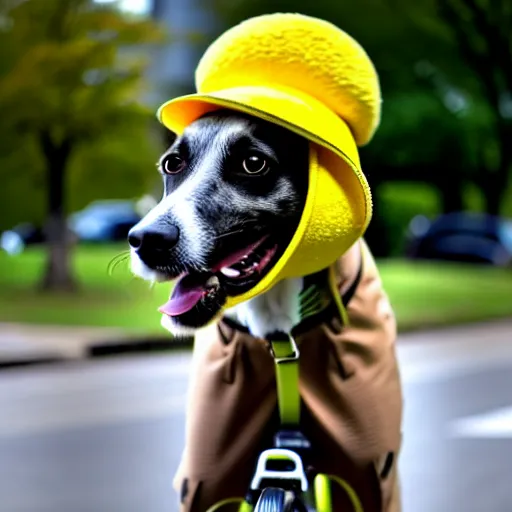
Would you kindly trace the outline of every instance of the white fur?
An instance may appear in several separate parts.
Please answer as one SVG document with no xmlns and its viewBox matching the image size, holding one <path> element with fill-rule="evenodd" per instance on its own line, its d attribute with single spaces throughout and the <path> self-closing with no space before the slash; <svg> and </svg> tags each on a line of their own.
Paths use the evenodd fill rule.
<svg viewBox="0 0 512 512">
<path fill-rule="evenodd" d="M 130 261 L 132 273 L 137 276 L 149 281 L 158 282 L 159 280 L 159 273 L 151 269 L 146 265 L 141 260 L 136 253 L 134 249 L 131 249 L 131 257 Z"/>
<path fill-rule="evenodd" d="M 167 315 L 162 314 L 161 321 L 161 326 L 168 331 L 175 337 L 182 336 L 194 336 L 197 330 L 195 329 L 183 326 L 174 322 L 172 318 Z"/>
<path fill-rule="evenodd" d="M 248 328 L 251 334 L 256 337 L 262 338 L 275 331 L 290 332 L 292 328 L 300 322 L 300 310 L 299 295 L 302 289 L 302 278 L 282 280 L 265 293 L 238 305 L 227 312 L 227 315 L 241 324 Z"/>
</svg>

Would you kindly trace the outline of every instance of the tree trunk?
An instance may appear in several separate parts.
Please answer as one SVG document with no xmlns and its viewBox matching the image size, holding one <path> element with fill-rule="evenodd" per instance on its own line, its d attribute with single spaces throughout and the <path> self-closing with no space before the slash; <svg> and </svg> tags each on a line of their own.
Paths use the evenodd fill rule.
<svg viewBox="0 0 512 512">
<path fill-rule="evenodd" d="M 437 187 L 440 195 L 442 212 L 445 214 L 461 211 L 464 209 L 464 204 L 462 191 L 463 185 L 455 176 L 450 176 L 450 172 L 447 170 L 446 176 L 449 178 L 440 183 L 437 183 Z"/>
<path fill-rule="evenodd" d="M 71 248 L 72 238 L 67 226 L 64 204 L 65 173 L 71 151 L 71 143 L 68 139 L 57 145 L 52 141 L 50 134 L 43 132 L 40 136 L 40 143 L 46 160 L 48 201 L 48 214 L 45 229 L 47 251 L 47 259 L 45 272 L 42 283 L 43 290 L 62 291 L 72 291 L 76 289 L 76 284 L 72 274 L 71 265 Z"/>
</svg>

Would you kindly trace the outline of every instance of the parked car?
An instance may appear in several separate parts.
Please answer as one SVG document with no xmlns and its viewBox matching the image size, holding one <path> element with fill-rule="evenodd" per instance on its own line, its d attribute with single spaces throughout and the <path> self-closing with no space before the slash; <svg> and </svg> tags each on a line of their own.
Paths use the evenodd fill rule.
<svg viewBox="0 0 512 512">
<path fill-rule="evenodd" d="M 1 249 L 10 254 L 17 254 L 23 251 L 26 246 L 30 245 L 39 244 L 44 242 L 44 234 L 42 228 L 38 227 L 31 223 L 21 223 L 8 230 L 1 233 L 0 238 L 0 249 Z"/>
<path fill-rule="evenodd" d="M 77 236 L 80 241 L 95 242 L 117 241 L 126 240 L 129 230 L 142 218 L 134 201 L 122 200 L 102 200 L 93 202 L 83 209 L 71 215 L 69 219 L 69 224 L 71 229 Z"/>
<path fill-rule="evenodd" d="M 122 200 L 101 200 L 92 202 L 83 209 L 69 216 L 68 223 L 71 232 L 78 241 L 96 242 L 123 241 L 127 239 L 128 232 L 156 202 L 149 196 L 145 196 L 138 201 Z M 23 251 L 26 246 L 43 243 L 45 238 L 43 229 L 30 223 L 22 223 L 0 234 L 0 249 L 10 254 L 17 254 Z"/>
<path fill-rule="evenodd" d="M 487 264 L 499 266 L 505 266 L 512 265 L 512 220 L 480 213 L 457 212 L 440 216 L 432 221 L 422 216 L 415 217 L 409 225 L 407 251 L 408 257 L 416 259 L 432 259 Z"/>
</svg>

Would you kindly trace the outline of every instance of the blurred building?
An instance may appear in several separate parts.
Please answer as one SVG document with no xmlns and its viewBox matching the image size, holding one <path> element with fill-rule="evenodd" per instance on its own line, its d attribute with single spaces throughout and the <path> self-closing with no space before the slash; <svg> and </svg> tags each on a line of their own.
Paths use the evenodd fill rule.
<svg viewBox="0 0 512 512">
<path fill-rule="evenodd" d="M 151 3 L 151 15 L 167 27 L 172 41 L 170 45 L 156 50 L 149 74 L 151 82 L 155 84 L 155 93 L 157 102 L 164 101 L 172 96 L 193 92 L 194 84 L 193 85 L 194 70 L 216 27 L 215 15 L 207 0 L 146 0 Z"/>
<path fill-rule="evenodd" d="M 152 105 L 157 105 L 171 97 L 192 92 L 194 88 L 193 80 L 195 67 L 205 48 L 209 43 L 216 29 L 216 19 L 214 11 L 207 0 L 117 0 L 119 8 L 134 15 L 152 17 L 166 27 L 171 41 L 163 47 L 152 49 L 151 62 L 148 71 L 148 78 L 150 85 L 150 93 L 143 99 Z M 116 0 L 94 0 L 99 3 L 110 3 Z"/>
</svg>

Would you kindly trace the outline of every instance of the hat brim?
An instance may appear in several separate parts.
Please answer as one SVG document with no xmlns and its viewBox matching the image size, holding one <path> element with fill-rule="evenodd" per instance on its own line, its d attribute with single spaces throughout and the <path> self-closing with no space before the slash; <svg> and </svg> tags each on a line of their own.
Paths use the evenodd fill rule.
<svg viewBox="0 0 512 512">
<path fill-rule="evenodd" d="M 366 179 L 361 169 L 357 147 L 349 127 L 340 117 L 318 100 L 300 91 L 282 87 L 245 86 L 204 93 L 193 94 L 176 98 L 165 103 L 158 109 L 157 116 L 161 123 L 174 133 L 181 135 L 187 126 L 205 114 L 223 108 L 228 108 L 250 114 L 286 128 L 332 151 L 344 160 L 357 176 L 366 200 L 366 227 L 370 221 L 372 206 L 370 190 Z"/>
</svg>

